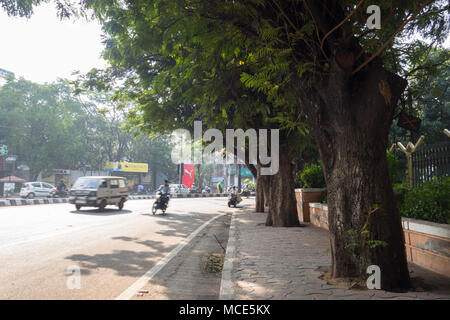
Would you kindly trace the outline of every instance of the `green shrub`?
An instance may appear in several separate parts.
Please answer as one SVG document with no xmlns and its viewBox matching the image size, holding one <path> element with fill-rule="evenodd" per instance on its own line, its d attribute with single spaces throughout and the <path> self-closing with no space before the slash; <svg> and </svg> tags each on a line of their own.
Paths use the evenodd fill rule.
<svg viewBox="0 0 450 320">
<path fill-rule="evenodd" d="M 428 181 L 424 183 L 423 187 L 418 187 L 412 188 L 406 191 L 403 203 L 400 204 L 399 209 L 403 216 L 418 219 L 441 223 L 450 224 L 450 176 L 439 180 Z"/>
<path fill-rule="evenodd" d="M 307 164 L 300 173 L 296 176 L 295 180 L 295 184 L 296 188 L 323 188 L 326 186 L 322 167 L 320 163 L 316 164 Z"/>
<path fill-rule="evenodd" d="M 401 166 L 401 164 L 398 158 L 393 152 L 387 151 L 387 160 L 389 176 L 391 183 L 393 184 L 397 183 L 401 181 L 403 176 L 403 172 Z"/>
<path fill-rule="evenodd" d="M 302 188 L 303 186 L 303 181 L 301 179 L 301 172 L 299 172 L 295 177 L 295 188 Z"/>
<path fill-rule="evenodd" d="M 247 184 L 249 189 L 249 191 L 253 192 L 254 190 L 255 192 L 255 183 L 250 179 L 248 178 L 244 180 L 244 184 Z"/>
</svg>

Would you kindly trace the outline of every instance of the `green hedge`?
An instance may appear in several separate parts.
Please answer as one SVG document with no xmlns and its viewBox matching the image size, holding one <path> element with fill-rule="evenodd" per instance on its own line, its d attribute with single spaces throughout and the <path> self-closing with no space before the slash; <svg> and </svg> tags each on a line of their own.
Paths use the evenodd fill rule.
<svg viewBox="0 0 450 320">
<path fill-rule="evenodd" d="M 307 164 L 299 174 L 297 174 L 295 181 L 295 188 L 323 188 L 326 186 L 322 167 L 320 162 L 316 164 Z"/>
<path fill-rule="evenodd" d="M 450 224 L 450 176 L 439 180 L 428 181 L 421 187 L 417 187 L 405 190 L 402 190 L 404 194 L 404 199 L 399 206 L 399 210 L 403 216 L 418 219 L 430 221 L 438 223 Z"/>
</svg>

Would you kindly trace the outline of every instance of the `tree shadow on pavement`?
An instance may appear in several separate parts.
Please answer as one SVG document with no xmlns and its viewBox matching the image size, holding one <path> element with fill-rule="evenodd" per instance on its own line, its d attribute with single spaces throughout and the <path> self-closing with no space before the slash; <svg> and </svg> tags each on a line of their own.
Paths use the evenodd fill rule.
<svg viewBox="0 0 450 320">
<path fill-rule="evenodd" d="M 89 274 L 98 269 L 108 269 L 116 271 L 117 275 L 122 276 L 140 277 L 153 267 L 161 257 L 165 255 L 173 249 L 176 245 L 171 245 L 167 246 L 164 242 L 150 240 L 140 241 L 136 238 L 124 237 L 114 237 L 113 240 L 117 240 L 134 242 L 146 246 L 141 250 L 115 250 L 111 253 L 104 253 L 91 255 L 83 254 L 73 254 L 64 258 L 74 261 L 81 269 L 81 274 Z"/>
<path fill-rule="evenodd" d="M 170 213 L 165 215 L 142 214 L 149 215 L 153 218 L 157 219 L 156 223 L 163 227 L 155 232 L 159 238 L 167 237 L 172 238 L 181 238 L 175 244 L 169 245 L 164 240 L 158 241 L 118 235 L 110 239 L 117 241 L 130 242 L 135 244 L 142 245 L 142 247 L 121 249 L 117 249 L 111 252 L 90 255 L 86 254 L 73 254 L 65 258 L 73 261 L 80 266 L 82 274 L 89 274 L 98 269 L 107 269 L 114 270 L 119 276 L 125 276 L 140 277 L 153 267 L 160 259 L 166 255 L 180 243 L 182 239 L 186 238 L 201 225 L 212 217 L 209 213 L 204 215 L 194 212 L 190 212 L 185 214 Z M 116 211 L 110 213 L 106 212 L 100 213 L 95 210 L 80 213 L 97 215 L 112 214 L 120 214 L 120 212 Z M 129 212 L 127 209 L 122 211 Z"/>
<path fill-rule="evenodd" d="M 185 214 L 171 214 L 167 219 L 161 218 L 157 223 L 166 227 L 166 228 L 161 230 L 157 232 L 159 235 L 173 237 L 187 237 L 200 226 L 207 221 L 213 217 L 210 215 L 203 215 L 196 212 L 189 212 Z"/>
</svg>

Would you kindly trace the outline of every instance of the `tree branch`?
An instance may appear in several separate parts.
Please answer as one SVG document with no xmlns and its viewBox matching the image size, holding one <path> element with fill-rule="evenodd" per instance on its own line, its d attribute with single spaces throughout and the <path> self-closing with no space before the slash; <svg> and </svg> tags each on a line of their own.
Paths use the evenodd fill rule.
<svg viewBox="0 0 450 320">
<path fill-rule="evenodd" d="M 319 42 L 321 41 L 319 32 L 319 28 L 316 20 L 313 14 L 306 1 L 307 0 L 303 0 L 303 2 L 311 17 L 315 26 L 316 34 L 317 37 Z M 323 47 L 320 47 L 320 49 L 322 53 L 327 60 L 329 60 L 329 58 L 326 54 L 323 49 Z"/>
<path fill-rule="evenodd" d="M 351 11 L 349 15 L 348 15 L 337 25 L 328 32 L 322 39 L 320 43 L 320 47 L 323 48 L 323 45 L 328 36 L 331 34 L 345 23 L 353 14 L 357 11 L 364 1 L 365 0 L 360 0 L 360 1 L 355 8 Z"/>
<path fill-rule="evenodd" d="M 408 23 L 419 14 L 422 9 L 432 1 L 433 0 L 428 0 L 415 12 L 408 17 L 391 36 L 383 45 L 381 48 L 380 48 L 370 57 L 363 63 L 352 72 L 352 76 L 358 72 L 363 68 L 381 53 L 386 49 L 386 48 L 392 41 L 398 33 L 402 31 L 407 23 Z"/>
</svg>

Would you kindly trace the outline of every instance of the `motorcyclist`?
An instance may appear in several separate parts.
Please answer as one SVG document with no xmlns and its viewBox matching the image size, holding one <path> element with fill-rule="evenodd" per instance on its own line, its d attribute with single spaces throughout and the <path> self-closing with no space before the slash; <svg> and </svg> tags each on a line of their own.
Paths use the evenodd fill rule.
<svg viewBox="0 0 450 320">
<path fill-rule="evenodd" d="M 247 196 L 247 198 L 248 198 L 250 194 L 248 184 L 244 184 L 243 187 L 243 189 L 241 195 L 243 196 Z"/>
<path fill-rule="evenodd" d="M 164 185 L 161 185 L 158 190 L 159 191 L 162 193 L 162 197 L 164 198 L 164 201 L 168 201 L 170 192 L 170 189 L 168 180 L 165 180 L 164 183 Z"/>
<path fill-rule="evenodd" d="M 233 186 L 230 191 L 230 194 L 232 194 L 236 196 L 236 200 L 238 204 L 239 203 L 243 200 L 242 199 L 239 193 L 238 192 L 237 188 L 234 186 Z"/>
<path fill-rule="evenodd" d="M 64 197 L 65 195 L 65 191 L 67 188 L 63 180 L 62 179 L 58 182 L 57 189 L 58 193 L 60 197 Z"/>
</svg>

